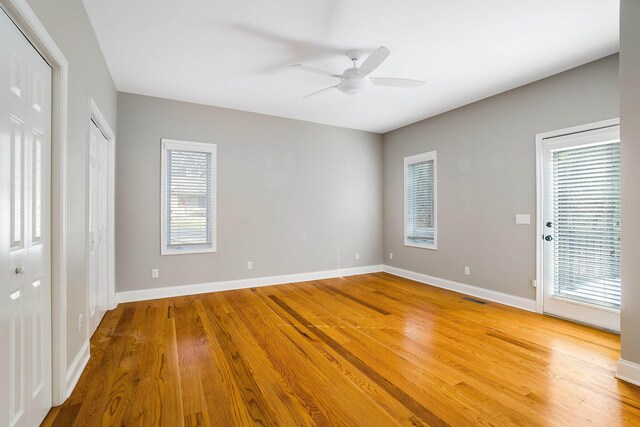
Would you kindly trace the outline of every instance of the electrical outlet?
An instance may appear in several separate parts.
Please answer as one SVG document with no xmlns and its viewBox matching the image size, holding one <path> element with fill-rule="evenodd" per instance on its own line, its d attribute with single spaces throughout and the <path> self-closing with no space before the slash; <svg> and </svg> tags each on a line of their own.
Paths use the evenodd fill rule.
<svg viewBox="0 0 640 427">
<path fill-rule="evenodd" d="M 155 279 L 159 277 L 159 270 L 157 269 L 152 269 L 151 272 L 151 277 Z"/>
<path fill-rule="evenodd" d="M 355 253 L 355 259 L 358 260 L 360 259 L 360 255 L 359 253 Z"/>
<path fill-rule="evenodd" d="M 467 266 L 465 266 L 464 269 L 464 274 L 466 275 L 470 275 L 470 268 Z"/>
<path fill-rule="evenodd" d="M 537 282 L 534 278 L 534 280 L 531 280 L 531 285 L 533 288 L 537 288 Z"/>
<path fill-rule="evenodd" d="M 78 331 L 81 332 L 82 332 L 83 320 L 83 314 L 79 314 L 78 321 Z"/>
<path fill-rule="evenodd" d="M 389 254 L 389 259 L 392 260 L 394 255 L 393 254 L 391 251 Z"/>
<path fill-rule="evenodd" d="M 250 270 L 254 267 L 253 266 L 252 261 L 248 261 L 247 264 L 247 269 Z"/>
</svg>

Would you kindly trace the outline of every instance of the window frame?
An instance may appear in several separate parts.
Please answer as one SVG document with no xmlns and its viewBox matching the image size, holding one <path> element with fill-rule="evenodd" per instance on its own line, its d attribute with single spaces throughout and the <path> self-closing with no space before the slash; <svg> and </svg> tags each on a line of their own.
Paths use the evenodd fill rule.
<svg viewBox="0 0 640 427">
<path fill-rule="evenodd" d="M 161 171 L 160 175 L 161 183 L 160 193 L 161 215 L 160 227 L 161 243 L 161 255 L 174 255 L 217 252 L 217 179 L 216 175 L 217 169 L 217 144 L 209 143 L 167 139 L 163 138 L 161 141 Z M 167 228 L 167 206 L 166 202 L 167 180 L 167 150 L 178 150 L 211 153 L 212 157 L 210 174 L 212 189 L 210 216 L 211 226 L 209 227 L 211 246 L 205 245 L 180 248 L 170 248 L 167 243 L 166 226 Z"/>
<path fill-rule="evenodd" d="M 403 195 L 404 201 L 404 224 L 403 229 L 404 234 L 403 238 L 405 246 L 433 250 L 437 250 L 438 239 L 437 214 L 437 151 L 431 151 L 410 156 L 404 157 L 404 167 L 403 165 L 404 181 Z M 409 241 L 407 237 L 408 219 L 408 199 L 407 195 L 408 189 L 408 166 L 414 164 L 423 162 L 432 160 L 434 169 L 433 176 L 433 197 L 434 239 L 433 244 L 416 243 Z"/>
</svg>

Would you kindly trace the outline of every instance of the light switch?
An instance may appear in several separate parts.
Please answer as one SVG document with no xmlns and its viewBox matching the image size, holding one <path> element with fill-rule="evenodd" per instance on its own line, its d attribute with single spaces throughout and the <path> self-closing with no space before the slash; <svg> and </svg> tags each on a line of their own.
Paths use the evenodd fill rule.
<svg viewBox="0 0 640 427">
<path fill-rule="evenodd" d="M 530 220 L 530 215 L 528 214 L 516 214 L 516 224 L 521 225 L 528 225 L 531 223 Z"/>
</svg>

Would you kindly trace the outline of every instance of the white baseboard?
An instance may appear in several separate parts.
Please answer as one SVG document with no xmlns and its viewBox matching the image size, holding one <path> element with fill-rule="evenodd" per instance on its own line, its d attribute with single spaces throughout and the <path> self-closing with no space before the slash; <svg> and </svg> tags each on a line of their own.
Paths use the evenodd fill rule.
<svg viewBox="0 0 640 427">
<path fill-rule="evenodd" d="M 617 366 L 616 378 L 638 386 L 640 386 L 640 365 L 623 359 L 619 359 Z"/>
<path fill-rule="evenodd" d="M 373 265 L 369 266 L 304 273 L 275 276 L 244 279 L 177 286 L 130 291 L 120 292 L 117 293 L 117 302 L 121 303 L 179 296 L 192 295 L 213 292 L 248 288 L 316 280 L 371 273 L 383 271 L 383 265 Z"/>
<path fill-rule="evenodd" d="M 436 277 L 391 266 L 383 265 L 384 272 L 416 281 L 437 287 L 446 289 L 483 299 L 495 302 L 532 312 L 536 312 L 536 301 L 529 299 L 491 290 Z"/>
<path fill-rule="evenodd" d="M 66 388 L 66 394 L 65 399 L 70 396 L 90 358 L 90 344 L 88 339 L 83 345 L 71 364 L 67 369 Z"/>
</svg>

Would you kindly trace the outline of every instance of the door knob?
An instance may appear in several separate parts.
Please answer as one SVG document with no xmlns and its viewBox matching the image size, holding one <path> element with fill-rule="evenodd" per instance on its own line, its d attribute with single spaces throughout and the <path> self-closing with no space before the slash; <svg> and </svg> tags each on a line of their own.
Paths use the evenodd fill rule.
<svg viewBox="0 0 640 427">
<path fill-rule="evenodd" d="M 547 235 L 543 238 L 547 241 L 552 241 L 553 239 L 554 238 L 550 235 Z"/>
<path fill-rule="evenodd" d="M 24 274 L 25 270 L 24 266 L 18 266 L 17 268 L 16 266 L 15 272 L 17 275 L 21 275 Z"/>
</svg>

